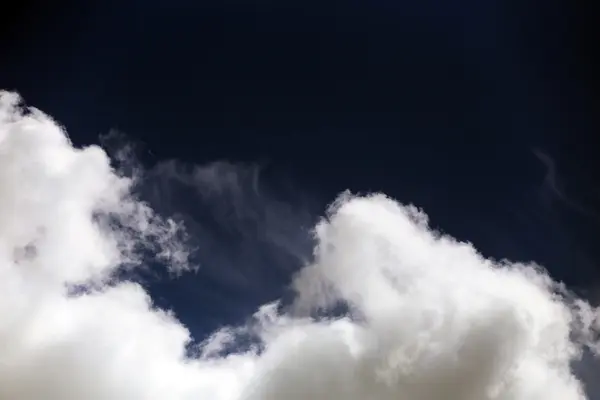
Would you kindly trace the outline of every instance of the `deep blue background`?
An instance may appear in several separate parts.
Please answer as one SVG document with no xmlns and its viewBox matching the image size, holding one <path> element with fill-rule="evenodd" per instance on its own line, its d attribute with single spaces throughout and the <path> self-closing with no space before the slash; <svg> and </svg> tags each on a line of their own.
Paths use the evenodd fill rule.
<svg viewBox="0 0 600 400">
<path fill-rule="evenodd" d="M 148 277 L 147 281 L 158 303 L 173 308 L 199 338 L 221 324 L 239 321 L 261 303 L 279 297 L 291 274 L 311 255 L 310 227 L 337 193 L 347 188 L 357 191 L 379 191 L 425 208 L 434 225 L 459 238 L 472 241 L 486 256 L 536 261 L 548 267 L 555 276 L 594 296 L 600 282 L 598 235 L 600 189 L 596 165 L 598 90 L 590 10 L 579 2 L 485 1 L 466 0 L 409 2 L 380 0 L 335 2 L 215 1 L 196 2 L 179 0 L 145 2 L 132 0 L 120 2 L 19 3 L 2 28 L 1 88 L 18 90 L 28 103 L 49 113 L 66 126 L 77 145 L 97 142 L 98 135 L 116 128 L 144 145 L 140 155 L 148 166 L 172 157 L 184 164 L 205 166 L 222 159 L 233 162 L 204 168 L 204 180 L 193 179 L 183 166 L 154 170 L 142 192 L 161 212 L 183 212 L 200 251 L 195 255 L 203 267 L 197 276 L 160 283 Z M 259 176 L 261 195 L 255 193 L 253 169 L 239 162 L 265 165 Z M 222 181 L 207 178 L 213 172 Z"/>
</svg>

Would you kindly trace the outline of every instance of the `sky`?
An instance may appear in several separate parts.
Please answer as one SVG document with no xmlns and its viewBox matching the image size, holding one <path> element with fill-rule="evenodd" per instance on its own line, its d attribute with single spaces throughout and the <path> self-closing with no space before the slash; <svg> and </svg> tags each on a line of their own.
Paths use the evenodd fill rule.
<svg viewBox="0 0 600 400">
<path fill-rule="evenodd" d="M 0 33 L 4 51 L 0 65 L 0 88 L 10 92 L 2 97 L 0 138 L 3 292 L 12 293 L 0 302 L 0 399 L 161 399 L 292 399 L 437 398 L 478 399 L 584 398 L 571 373 L 581 380 L 590 400 L 600 399 L 593 327 L 600 291 L 598 185 L 594 137 L 597 127 L 598 90 L 589 10 L 576 3 L 442 1 L 402 2 L 202 2 L 154 2 L 21 4 Z M 16 94 L 45 114 L 28 118 L 14 108 Z"/>
</svg>

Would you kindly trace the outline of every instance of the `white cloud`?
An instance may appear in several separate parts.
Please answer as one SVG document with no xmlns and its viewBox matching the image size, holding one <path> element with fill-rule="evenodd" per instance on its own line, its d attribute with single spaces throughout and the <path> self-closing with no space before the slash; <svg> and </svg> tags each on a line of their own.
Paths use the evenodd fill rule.
<svg viewBox="0 0 600 400">
<path fill-rule="evenodd" d="M 293 308 L 279 315 L 274 304 L 260 308 L 251 328 L 261 339 L 265 351 L 217 357 L 219 346 L 235 338 L 236 328 L 222 331 L 206 344 L 204 356 L 188 358 L 185 350 L 191 339 L 188 330 L 170 314 L 154 308 L 143 288 L 134 283 L 109 279 L 123 263 L 131 267 L 149 250 L 177 272 L 186 269 L 185 249 L 178 245 L 179 227 L 154 215 L 150 209 L 130 195 L 131 180 L 115 174 L 105 153 L 98 147 L 75 149 L 59 126 L 40 111 L 25 115 L 17 108 L 18 96 L 4 92 L 0 97 L 0 329 L 0 399 L 180 400 L 187 399 L 236 400 L 364 399 L 377 400 L 486 400 L 576 400 L 586 398 L 570 367 L 585 344 L 593 345 L 597 311 L 571 299 L 539 268 L 522 264 L 485 260 L 471 245 L 431 231 L 423 213 L 380 195 L 364 197 L 342 196 L 316 230 L 318 242 L 314 264 L 301 271 L 294 282 L 299 297 Z M 353 315 L 335 320 L 312 320 L 305 313 L 318 307 L 326 308 L 341 300 L 349 304 Z M 86 283 L 86 289 L 75 294 L 67 288 Z"/>
</svg>

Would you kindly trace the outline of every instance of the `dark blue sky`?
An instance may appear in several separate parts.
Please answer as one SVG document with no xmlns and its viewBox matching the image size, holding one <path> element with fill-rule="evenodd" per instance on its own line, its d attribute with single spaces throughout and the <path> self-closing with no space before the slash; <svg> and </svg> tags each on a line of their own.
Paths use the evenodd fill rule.
<svg viewBox="0 0 600 400">
<path fill-rule="evenodd" d="M 97 142 L 98 135 L 116 128 L 143 145 L 142 158 L 149 165 L 174 157 L 182 164 L 155 170 L 142 192 L 163 212 L 183 212 L 201 249 L 197 259 L 206 267 L 197 277 L 151 285 L 158 300 L 173 307 L 199 336 L 220 324 L 241 318 L 262 302 L 279 296 L 290 276 L 312 252 L 308 229 L 336 194 L 347 188 L 357 191 L 381 191 L 424 208 L 436 226 L 461 239 L 470 240 L 487 256 L 538 261 L 577 288 L 596 290 L 600 280 L 598 236 L 600 186 L 596 166 L 598 88 L 589 10 L 576 2 L 488 1 L 461 0 L 309 2 L 241 1 L 158 1 L 22 3 L 2 32 L 3 55 L 0 64 L 0 87 L 19 91 L 27 102 L 53 115 L 79 144 Z M 254 170 L 238 163 L 261 163 L 259 196 L 254 190 Z M 204 166 L 200 181 L 183 170 L 193 165 Z M 226 159 L 234 165 L 211 163 Z"/>
</svg>

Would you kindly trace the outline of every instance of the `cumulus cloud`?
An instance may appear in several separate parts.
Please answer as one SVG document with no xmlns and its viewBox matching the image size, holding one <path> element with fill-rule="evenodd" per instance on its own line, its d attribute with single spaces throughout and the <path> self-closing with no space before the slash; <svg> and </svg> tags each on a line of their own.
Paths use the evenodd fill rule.
<svg viewBox="0 0 600 400">
<path fill-rule="evenodd" d="M 493 400 L 583 400 L 586 392 L 570 367 L 586 347 L 594 349 L 598 327 L 598 312 L 584 301 L 575 298 L 536 265 L 484 259 L 473 246 L 429 229 L 426 214 L 412 206 L 404 206 L 382 195 L 361 196 L 341 195 L 315 229 L 314 261 L 299 272 L 292 283 L 298 297 L 289 308 L 275 303 L 263 305 L 245 326 L 223 328 L 198 346 L 193 356 L 187 351 L 193 342 L 189 331 L 171 313 L 156 308 L 142 286 L 119 276 L 120 269 L 142 267 L 150 254 L 178 274 L 189 269 L 182 226 L 159 216 L 132 194 L 133 179 L 118 174 L 100 147 L 74 148 L 63 130 L 41 111 L 21 109 L 17 95 L 3 92 L 0 98 L 0 354 L 0 399 L 183 400 L 298 400 L 302 399 L 393 400 Z M 241 353 L 222 351 L 245 334 L 253 336 L 257 345 Z M 342 302 L 349 311 L 340 318 L 313 317 L 315 310 L 330 310 Z"/>
</svg>

